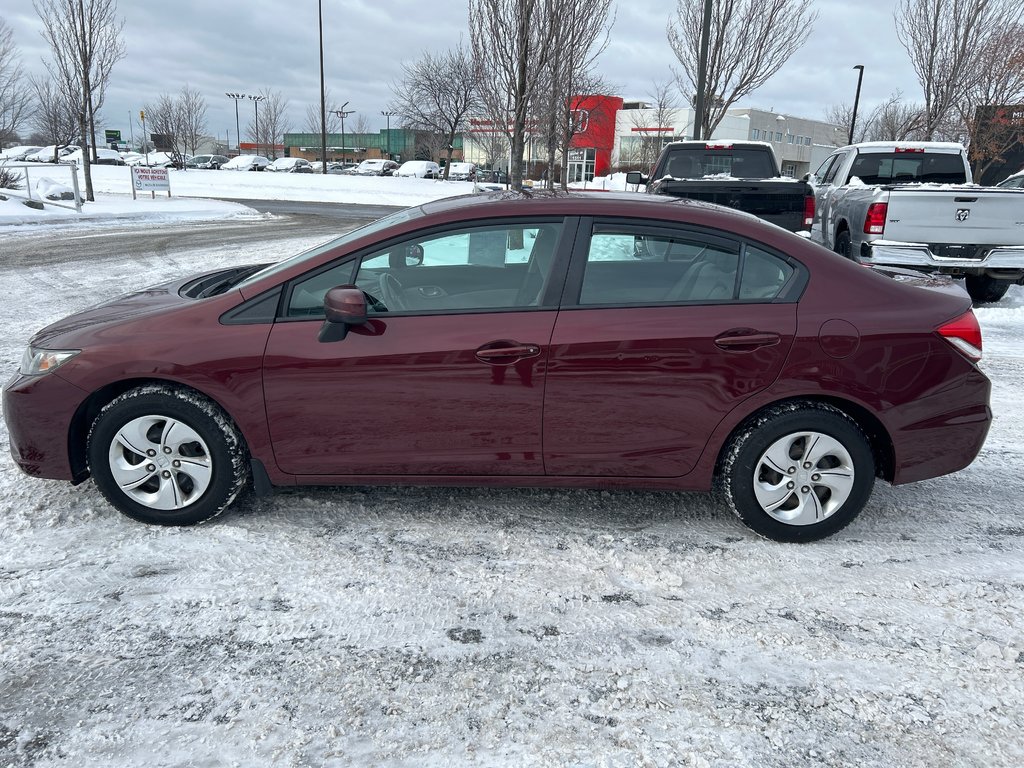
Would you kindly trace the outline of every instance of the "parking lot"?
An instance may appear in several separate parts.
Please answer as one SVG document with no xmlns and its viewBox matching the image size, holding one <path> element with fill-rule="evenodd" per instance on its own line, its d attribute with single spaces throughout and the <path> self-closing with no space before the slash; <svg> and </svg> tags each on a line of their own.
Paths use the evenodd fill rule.
<svg viewBox="0 0 1024 768">
<path fill-rule="evenodd" d="M 697 494 L 590 491 L 356 488 L 286 489 L 267 499 L 247 499 L 210 524 L 188 529 L 158 529 L 133 522 L 110 509 L 90 482 L 78 488 L 21 476 L 6 451 L 0 456 L 0 510 L 5 528 L 0 584 L 0 764 L 13 766 L 256 765 L 421 766 L 450 764 L 720 766 L 1010 766 L 1024 764 L 1024 516 L 1024 403 L 1024 289 L 1017 286 L 1000 303 L 977 311 L 985 336 L 984 369 L 993 382 L 994 423 L 986 447 L 974 465 L 955 475 L 897 489 L 880 484 L 862 516 L 834 539 L 793 547 L 759 540 L 709 497 Z M 252 235 L 224 246 L 192 245 L 187 232 L 148 230 L 130 241 L 119 231 L 91 232 L 92 256 L 80 257 L 68 230 L 34 235 L 19 246 L 40 256 L 0 268 L 8 299 L 0 307 L 0 364 L 12 373 L 32 332 L 60 316 L 127 291 L 200 269 L 277 258 L 324 239 L 319 231 L 271 241 L 260 234 L 281 224 L 272 220 L 246 224 Z"/>
</svg>

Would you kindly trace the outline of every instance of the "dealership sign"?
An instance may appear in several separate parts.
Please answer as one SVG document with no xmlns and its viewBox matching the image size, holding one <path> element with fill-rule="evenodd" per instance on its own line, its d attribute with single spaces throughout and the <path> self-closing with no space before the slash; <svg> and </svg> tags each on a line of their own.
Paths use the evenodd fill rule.
<svg viewBox="0 0 1024 768">
<path fill-rule="evenodd" d="M 131 168 L 133 199 L 138 191 L 151 191 L 151 195 L 155 198 L 155 191 L 167 191 L 170 198 L 170 189 L 169 172 L 167 168 L 154 168 L 135 166 Z"/>
</svg>

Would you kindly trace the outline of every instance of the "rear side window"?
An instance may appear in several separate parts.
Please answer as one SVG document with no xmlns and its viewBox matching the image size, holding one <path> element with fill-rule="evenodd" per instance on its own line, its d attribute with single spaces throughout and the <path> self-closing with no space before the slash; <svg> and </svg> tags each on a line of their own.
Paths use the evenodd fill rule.
<svg viewBox="0 0 1024 768">
<path fill-rule="evenodd" d="M 743 265 L 739 291 L 739 300 L 756 301 L 767 301 L 777 298 L 794 273 L 794 268 L 782 259 L 753 246 L 747 245 L 744 250 Z"/>
</svg>

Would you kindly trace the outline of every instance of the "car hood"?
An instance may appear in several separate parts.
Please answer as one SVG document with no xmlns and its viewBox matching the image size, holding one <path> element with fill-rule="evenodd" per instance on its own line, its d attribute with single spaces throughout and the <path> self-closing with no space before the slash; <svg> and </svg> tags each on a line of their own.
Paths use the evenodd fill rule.
<svg viewBox="0 0 1024 768">
<path fill-rule="evenodd" d="M 53 323 L 37 332 L 30 341 L 30 345 L 47 348 L 76 348 L 87 346 L 92 336 L 100 329 L 144 316 L 168 312 L 191 302 L 179 294 L 180 287 L 196 279 L 190 276 L 125 295 L 104 303 L 79 311 Z"/>
</svg>

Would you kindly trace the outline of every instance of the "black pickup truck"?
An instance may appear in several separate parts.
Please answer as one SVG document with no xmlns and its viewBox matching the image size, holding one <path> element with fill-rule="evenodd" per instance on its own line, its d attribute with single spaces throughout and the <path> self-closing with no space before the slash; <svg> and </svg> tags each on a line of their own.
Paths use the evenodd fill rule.
<svg viewBox="0 0 1024 768">
<path fill-rule="evenodd" d="M 628 172 L 627 185 L 645 185 L 648 193 L 702 200 L 748 212 L 791 231 L 809 230 L 813 221 L 815 200 L 813 190 L 806 182 L 781 176 L 774 152 L 769 144 L 754 142 L 708 141 L 674 141 L 665 146 L 649 178 L 638 172 Z"/>
</svg>

